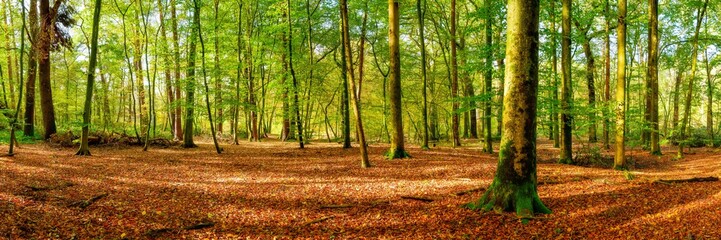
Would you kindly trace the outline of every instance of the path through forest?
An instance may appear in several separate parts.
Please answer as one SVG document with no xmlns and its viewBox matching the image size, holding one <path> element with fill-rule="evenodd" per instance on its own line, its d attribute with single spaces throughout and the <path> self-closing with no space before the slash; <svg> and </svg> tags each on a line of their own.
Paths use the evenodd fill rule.
<svg viewBox="0 0 721 240">
<path fill-rule="evenodd" d="M 225 152 L 220 155 L 213 153 L 211 144 L 201 144 L 198 149 L 164 148 L 143 152 L 137 147 L 94 147 L 92 157 L 73 157 L 74 149 L 54 147 L 46 144 L 24 145 L 14 158 L 0 156 L 0 238 L 155 238 L 270 238 L 276 236 L 284 238 L 406 238 L 410 239 L 437 238 L 592 238 L 599 239 L 653 237 L 659 239 L 686 238 L 715 238 L 721 235 L 718 225 L 721 209 L 721 182 L 677 183 L 653 183 L 659 179 L 678 179 L 696 177 L 721 176 L 721 152 L 717 149 L 694 149 L 684 160 L 672 161 L 674 149 L 666 148 L 662 157 L 652 156 L 638 149 L 629 152 L 637 167 L 627 173 L 598 167 L 584 167 L 555 164 L 553 158 L 559 153 L 547 142 L 539 141 L 539 194 L 544 203 L 555 212 L 550 215 L 541 215 L 523 226 L 513 213 L 480 213 L 461 208 L 462 204 L 478 199 L 484 191 L 464 191 L 487 186 L 495 173 L 496 157 L 480 153 L 480 145 L 456 149 L 439 147 L 427 152 L 415 147 L 408 149 L 413 158 L 389 161 L 381 157 L 387 146 L 375 144 L 369 148 L 372 169 L 360 169 L 357 148 L 343 150 L 337 143 L 314 143 L 301 150 L 294 143 L 271 142 L 245 143 L 239 146 L 225 145 Z"/>
</svg>

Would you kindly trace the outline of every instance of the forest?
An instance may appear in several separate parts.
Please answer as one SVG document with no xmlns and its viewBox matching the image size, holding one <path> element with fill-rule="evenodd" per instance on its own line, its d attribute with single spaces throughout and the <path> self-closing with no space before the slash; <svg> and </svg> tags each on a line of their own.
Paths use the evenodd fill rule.
<svg viewBox="0 0 721 240">
<path fill-rule="evenodd" d="M 7 152 L 0 157 L 0 239 L 268 239 L 388 238 L 393 239 L 613 239 L 617 238 L 688 239 L 718 239 L 721 207 L 721 109 L 718 77 L 721 72 L 721 0 L 521 0 L 7 0 L 0 3 L 0 151 Z"/>
</svg>

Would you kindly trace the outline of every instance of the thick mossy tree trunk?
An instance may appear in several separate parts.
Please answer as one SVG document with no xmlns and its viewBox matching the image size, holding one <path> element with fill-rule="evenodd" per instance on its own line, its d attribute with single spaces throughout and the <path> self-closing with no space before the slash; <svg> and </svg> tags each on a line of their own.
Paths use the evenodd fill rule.
<svg viewBox="0 0 721 240">
<path fill-rule="evenodd" d="M 88 144 L 89 128 L 91 119 L 92 101 L 95 77 L 95 70 L 97 62 L 98 36 L 101 5 L 102 0 L 95 0 L 91 40 L 91 48 L 87 78 L 86 99 L 85 98 L 83 117 L 83 123 L 80 148 L 76 153 L 76 155 L 87 156 L 91 155 Z"/>
<path fill-rule="evenodd" d="M 573 164 L 572 153 L 572 125 L 571 104 L 573 95 L 572 92 L 571 65 L 571 21 L 572 17 L 571 12 L 571 0 L 562 0 L 562 35 L 561 44 L 562 48 L 561 59 L 562 78 L 561 89 L 561 133 L 560 137 L 561 141 L 559 163 L 569 164 Z"/>
<path fill-rule="evenodd" d="M 552 213 L 541 201 L 537 192 L 536 159 L 536 125 L 538 77 L 539 0 L 508 0 L 508 13 L 507 46 L 515 46 L 506 49 L 506 58 L 508 62 L 505 69 L 506 91 L 504 100 L 503 127 L 498 165 L 495 177 L 491 185 L 481 199 L 466 205 L 472 209 L 492 210 L 501 211 L 516 211 L 517 215 L 525 219 L 532 217 L 534 213 Z"/>
<path fill-rule="evenodd" d="M 389 31 L 390 73 L 389 89 L 391 124 L 392 129 L 391 138 L 391 146 L 389 150 L 386 154 L 386 157 L 390 159 L 409 157 L 404 147 L 404 141 L 401 96 L 401 82 L 399 42 L 399 4 L 398 0 L 388 0 L 389 8 Z"/>
</svg>

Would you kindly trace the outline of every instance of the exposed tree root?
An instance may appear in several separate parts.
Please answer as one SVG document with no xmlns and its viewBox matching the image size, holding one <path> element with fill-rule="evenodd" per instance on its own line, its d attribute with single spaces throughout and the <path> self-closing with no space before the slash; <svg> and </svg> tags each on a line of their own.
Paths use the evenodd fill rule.
<svg viewBox="0 0 721 240">
<path fill-rule="evenodd" d="M 551 210 L 546 207 L 541 201 L 536 190 L 536 186 L 532 182 L 528 182 L 520 184 L 511 184 L 513 183 L 499 184 L 495 179 L 494 181 L 483 196 L 477 201 L 466 204 L 465 207 L 475 210 L 492 211 L 500 212 L 507 211 L 515 211 L 517 216 L 526 224 L 529 219 L 533 219 L 535 213 L 551 214 Z"/>
<path fill-rule="evenodd" d="M 91 156 L 91 154 L 89 150 L 89 149 L 86 148 L 82 148 L 78 150 L 75 154 L 77 156 Z"/>
<path fill-rule="evenodd" d="M 411 157 L 405 150 L 396 148 L 393 148 L 384 154 L 387 159 L 391 160 L 396 159 L 411 158 Z"/>
<path fill-rule="evenodd" d="M 697 177 L 686 179 L 679 179 L 667 180 L 661 179 L 654 182 L 670 184 L 671 183 L 682 183 L 701 182 L 710 182 L 719 181 L 719 178 L 711 176 L 707 177 Z"/>
</svg>

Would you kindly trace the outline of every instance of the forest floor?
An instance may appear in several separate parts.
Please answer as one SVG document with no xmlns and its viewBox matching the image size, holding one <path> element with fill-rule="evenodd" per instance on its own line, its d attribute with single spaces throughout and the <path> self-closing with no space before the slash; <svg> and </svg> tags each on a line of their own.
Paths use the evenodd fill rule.
<svg viewBox="0 0 721 240">
<path fill-rule="evenodd" d="M 482 212 L 465 209 L 461 205 L 479 199 L 484 191 L 471 191 L 459 196 L 459 192 L 488 186 L 492 180 L 497 162 L 495 155 L 482 154 L 477 144 L 456 149 L 444 147 L 423 151 L 416 147 L 408 149 L 413 158 L 389 161 L 381 157 L 387 145 L 375 144 L 370 147 L 371 169 L 361 169 L 358 148 L 346 149 L 335 143 L 313 143 L 300 150 L 296 144 L 267 141 L 260 143 L 243 143 L 239 146 L 224 145 L 224 154 L 215 154 L 211 144 L 202 144 L 196 149 L 167 148 L 144 151 L 139 147 L 91 147 L 92 157 L 75 157 L 75 148 L 60 148 L 45 144 L 22 145 L 15 157 L 0 157 L 0 238 L 119 239 L 171 238 L 176 239 L 299 238 L 322 239 L 336 238 L 473 239 L 557 239 L 718 239 L 721 235 L 721 182 L 675 183 L 657 183 L 658 179 L 680 179 L 721 175 L 721 150 L 708 148 L 691 149 L 684 160 L 673 160 L 676 148 L 664 147 L 662 157 L 649 155 L 638 149 L 627 151 L 637 166 L 628 172 L 599 168 L 555 164 L 553 158 L 559 153 L 548 142 L 539 141 L 538 191 L 542 200 L 554 213 L 540 216 L 524 225 L 511 213 Z M 602 151 L 603 156 L 611 156 L 611 152 Z"/>
</svg>

